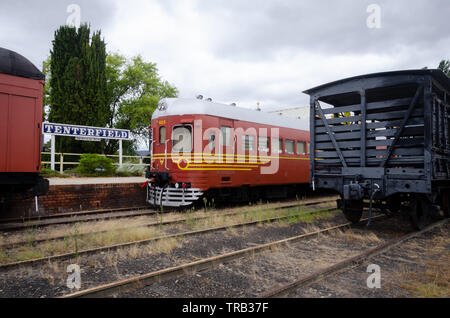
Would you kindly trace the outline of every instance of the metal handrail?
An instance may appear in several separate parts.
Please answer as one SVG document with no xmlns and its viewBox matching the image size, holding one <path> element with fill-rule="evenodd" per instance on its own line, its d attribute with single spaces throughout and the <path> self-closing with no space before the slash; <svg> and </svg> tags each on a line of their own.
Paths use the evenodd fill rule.
<svg viewBox="0 0 450 318">
<path fill-rule="evenodd" d="M 55 156 L 60 156 L 59 160 L 60 161 L 55 163 L 60 165 L 60 173 L 63 174 L 64 170 L 64 165 L 76 166 L 79 165 L 79 162 L 68 162 L 64 161 L 64 156 L 81 156 L 84 154 L 74 153 L 56 153 L 55 151 Z M 135 156 L 123 155 L 122 158 L 127 158 L 138 159 L 140 163 L 125 163 L 126 165 L 133 166 L 146 166 L 147 164 L 142 162 L 145 159 L 149 159 L 151 162 L 151 156 Z M 100 156 L 109 157 L 121 157 L 118 155 L 111 155 L 99 154 Z M 51 155 L 51 153 L 49 152 L 41 152 L 41 158 L 42 160 L 42 155 Z M 42 161 L 41 159 L 41 164 L 51 164 L 51 161 Z M 118 163 L 113 163 L 113 165 L 117 166 L 121 165 Z"/>
</svg>

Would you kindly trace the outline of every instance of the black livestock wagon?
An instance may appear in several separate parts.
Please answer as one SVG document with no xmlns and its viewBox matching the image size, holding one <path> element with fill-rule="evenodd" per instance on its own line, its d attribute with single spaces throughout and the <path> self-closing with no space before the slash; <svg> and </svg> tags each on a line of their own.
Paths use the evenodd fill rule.
<svg viewBox="0 0 450 318">
<path fill-rule="evenodd" d="M 355 222 L 360 220 L 365 199 L 378 206 L 385 212 L 392 213 L 408 209 L 414 227 L 420 229 L 426 224 L 426 220 L 434 214 L 439 214 L 441 208 L 447 218 L 449 214 L 450 180 L 450 131 L 449 126 L 450 104 L 450 79 L 440 70 L 406 70 L 362 75 L 325 84 L 305 91 L 310 97 L 310 123 L 311 141 L 310 174 L 312 187 L 332 189 L 342 195 L 338 203 L 348 220 Z"/>
</svg>

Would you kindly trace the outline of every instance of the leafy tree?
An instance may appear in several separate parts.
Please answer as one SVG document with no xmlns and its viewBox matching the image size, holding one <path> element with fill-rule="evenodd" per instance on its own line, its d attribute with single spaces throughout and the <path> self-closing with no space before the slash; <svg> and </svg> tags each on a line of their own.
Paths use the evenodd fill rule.
<svg viewBox="0 0 450 318">
<path fill-rule="evenodd" d="M 144 61 L 140 55 L 127 60 L 124 56 L 117 53 L 112 53 L 107 56 L 107 64 L 106 68 L 107 78 L 107 88 L 109 104 L 109 113 L 108 126 L 123 129 L 129 129 L 137 139 L 136 141 L 123 143 L 125 153 L 133 153 L 136 149 L 138 142 L 147 142 L 148 133 L 147 128 L 151 121 L 151 117 L 161 98 L 177 96 L 178 90 L 173 86 L 160 78 L 156 64 Z M 114 140 L 109 140 L 105 152 L 109 154 L 117 152 L 118 147 L 118 142 Z"/>
<path fill-rule="evenodd" d="M 77 28 L 69 26 L 62 26 L 56 31 L 50 58 L 44 64 L 44 70 L 51 75 L 46 90 L 45 102 L 49 105 L 48 120 L 52 122 L 104 127 L 108 123 L 109 115 L 109 107 L 107 95 L 106 66 L 106 48 L 100 32 L 94 32 L 91 37 L 90 27 L 85 24 Z M 73 138 L 63 137 L 57 137 L 57 151 L 66 152 L 101 152 L 105 142 L 99 143 L 77 141 Z"/>
<path fill-rule="evenodd" d="M 441 69 L 446 75 L 450 77 L 450 60 L 443 60 L 439 63 L 438 68 L 439 69 Z M 424 67 L 421 69 L 428 69 L 428 67 Z"/>
<path fill-rule="evenodd" d="M 127 129 L 131 131 L 136 140 L 123 142 L 123 149 L 125 154 L 134 154 L 139 143 L 148 142 L 148 133 L 147 128 L 151 121 L 151 117 L 161 98 L 177 96 L 179 90 L 160 77 L 155 63 L 147 62 L 139 55 L 130 59 L 117 53 L 105 54 L 105 45 L 100 36 L 100 32 L 96 32 L 89 41 L 90 28 L 86 25 L 82 25 L 79 29 L 73 27 L 63 26 L 56 31 L 51 54 L 43 64 L 43 71 L 46 76 L 46 84 L 44 88 L 44 104 L 49 111 L 43 116 L 50 121 L 61 123 Z M 85 152 L 111 154 L 117 153 L 118 147 L 118 140 L 104 140 L 100 143 L 75 141 L 73 138 L 57 137 L 57 151 L 68 152 Z"/>
<path fill-rule="evenodd" d="M 48 117 L 48 114 L 47 114 L 50 103 L 50 91 L 51 93 L 50 82 L 51 74 L 50 69 L 51 59 L 49 55 L 45 61 L 43 61 L 43 74 L 45 75 L 46 79 L 44 87 L 44 95 L 43 102 L 44 106 L 43 111 L 43 121 L 46 121 Z"/>
<path fill-rule="evenodd" d="M 442 60 L 439 64 L 438 68 L 442 70 L 446 75 L 450 77 L 450 60 Z"/>
</svg>

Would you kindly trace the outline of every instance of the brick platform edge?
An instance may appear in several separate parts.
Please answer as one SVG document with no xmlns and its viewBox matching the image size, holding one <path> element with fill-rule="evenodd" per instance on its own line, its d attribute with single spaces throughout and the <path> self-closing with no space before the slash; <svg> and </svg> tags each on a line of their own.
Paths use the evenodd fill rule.
<svg viewBox="0 0 450 318">
<path fill-rule="evenodd" d="M 146 205 L 146 188 L 141 188 L 142 184 L 132 183 L 117 184 L 96 184 L 74 185 L 51 185 L 48 194 L 38 198 L 39 212 L 35 213 L 35 201 L 31 191 L 23 194 L 16 194 L 7 199 L 0 214 L 0 219 L 9 218 L 17 218 L 48 215 L 61 213 L 103 209 L 114 208 L 124 208 L 141 207 Z"/>
</svg>

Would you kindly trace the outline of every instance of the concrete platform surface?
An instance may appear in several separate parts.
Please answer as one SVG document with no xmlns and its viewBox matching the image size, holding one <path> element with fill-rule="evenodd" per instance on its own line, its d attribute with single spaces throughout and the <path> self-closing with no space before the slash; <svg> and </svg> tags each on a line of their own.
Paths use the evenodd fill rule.
<svg viewBox="0 0 450 318">
<path fill-rule="evenodd" d="M 128 183 L 142 183 L 142 184 L 146 181 L 145 177 L 99 177 L 97 178 L 48 178 L 50 185 L 72 185 L 95 184 L 107 184 Z"/>
</svg>

